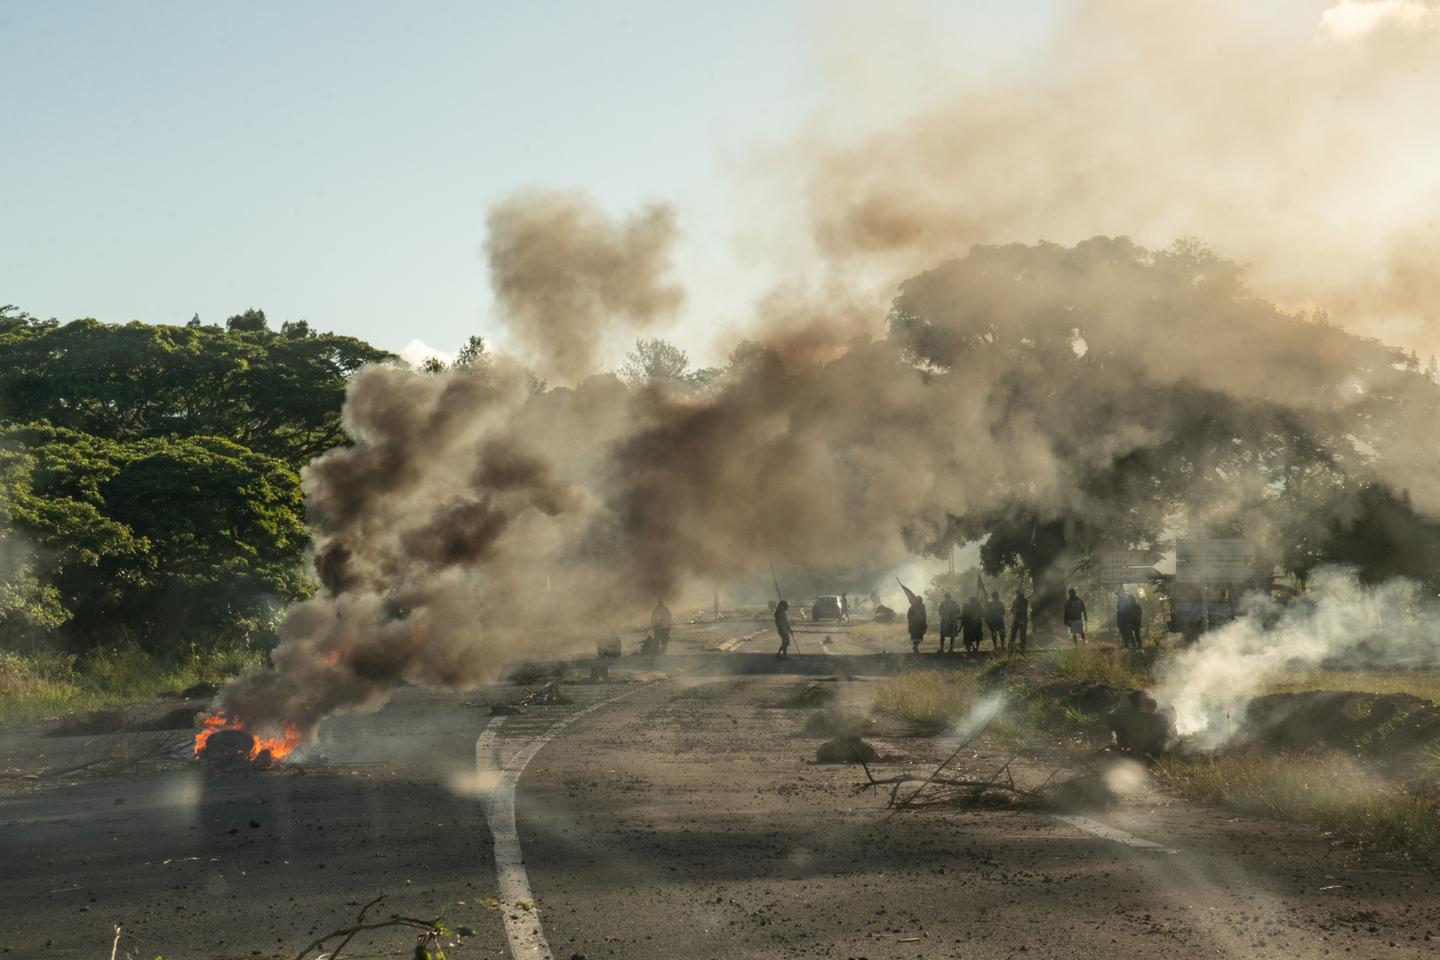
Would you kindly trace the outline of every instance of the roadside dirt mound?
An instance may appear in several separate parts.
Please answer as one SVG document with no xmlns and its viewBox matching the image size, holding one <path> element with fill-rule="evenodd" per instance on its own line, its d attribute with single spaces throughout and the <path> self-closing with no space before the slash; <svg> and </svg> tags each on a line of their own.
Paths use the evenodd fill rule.
<svg viewBox="0 0 1440 960">
<path fill-rule="evenodd" d="M 816 763 L 847 763 L 872 762 L 878 760 L 879 755 L 875 748 L 858 737 L 843 737 L 830 740 L 823 744 L 817 750 Z"/>
<path fill-rule="evenodd" d="M 50 734 L 54 736 L 89 736 L 118 733 L 130 729 L 130 720 L 125 711 L 118 709 L 102 709 L 68 716 L 61 719 Z"/>
<path fill-rule="evenodd" d="M 1421 748 L 1440 737 L 1440 708 L 1435 703 L 1410 694 L 1374 694 L 1345 691 L 1312 691 L 1259 696 L 1248 705 L 1243 722 L 1245 740 L 1277 748 L 1302 749 L 1320 746 L 1359 750 L 1379 755 L 1399 754 Z"/>
</svg>

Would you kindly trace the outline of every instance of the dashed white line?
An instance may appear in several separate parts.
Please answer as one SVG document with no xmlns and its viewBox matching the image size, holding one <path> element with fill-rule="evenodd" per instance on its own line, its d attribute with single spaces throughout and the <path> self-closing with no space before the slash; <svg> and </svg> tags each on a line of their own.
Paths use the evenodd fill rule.
<svg viewBox="0 0 1440 960">
<path fill-rule="evenodd" d="M 563 729 L 591 712 L 632 695 L 643 687 L 637 686 L 616 696 L 595 703 L 555 723 L 542 734 L 525 742 L 524 747 L 501 769 L 493 790 L 484 798 L 483 810 L 493 838 L 499 900 L 503 903 L 503 921 L 512 956 L 517 960 L 553 960 L 524 864 L 515 821 L 515 793 L 520 775 L 538 752 Z M 476 742 L 476 775 L 493 774 L 498 766 L 494 752 L 495 744 L 504 716 L 491 720 Z"/>
<path fill-rule="evenodd" d="M 1138 837 L 1095 820 L 1080 815 L 1062 814 L 1053 814 L 1054 818 L 1104 839 L 1141 849 L 1166 851 L 1164 845 Z"/>
</svg>

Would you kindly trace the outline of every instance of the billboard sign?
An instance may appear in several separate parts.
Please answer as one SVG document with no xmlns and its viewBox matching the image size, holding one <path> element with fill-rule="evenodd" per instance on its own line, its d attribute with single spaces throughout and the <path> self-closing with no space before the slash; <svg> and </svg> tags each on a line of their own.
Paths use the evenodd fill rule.
<svg viewBox="0 0 1440 960">
<path fill-rule="evenodd" d="M 1176 541 L 1176 581 L 1181 582 L 1208 584 L 1231 584 L 1251 580 L 1257 573 L 1254 546 L 1244 539 L 1181 539 Z"/>
<path fill-rule="evenodd" d="M 1157 576 L 1153 566 L 1148 560 L 1148 552 L 1140 550 L 1113 550 L 1099 554 L 1099 581 L 1104 586 L 1119 586 L 1135 583 L 1147 583 Z"/>
</svg>

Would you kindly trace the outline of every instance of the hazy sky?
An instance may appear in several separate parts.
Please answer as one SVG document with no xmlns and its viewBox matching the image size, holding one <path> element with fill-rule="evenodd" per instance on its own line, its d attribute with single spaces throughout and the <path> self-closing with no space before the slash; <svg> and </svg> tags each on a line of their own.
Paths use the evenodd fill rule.
<svg viewBox="0 0 1440 960">
<path fill-rule="evenodd" d="M 0 54 L 6 67 L 0 109 L 7 144 L 0 159 L 0 299 L 41 316 L 177 323 L 196 313 L 209 323 L 256 305 L 275 322 L 299 318 L 397 350 L 413 338 L 450 351 L 471 332 L 498 335 L 481 251 L 487 207 L 523 186 L 581 188 L 616 215 L 658 198 L 677 204 L 682 235 L 677 266 L 690 295 L 676 338 L 703 353 L 715 321 L 733 321 L 766 283 L 764 267 L 744 255 L 747 204 L 764 204 L 749 186 L 770 155 L 807 123 L 846 123 L 832 96 L 834 84 L 902 101 L 945 73 L 987 71 L 1041 46 L 1054 16 L 1053 3 L 916 3 L 884 18 L 857 5 L 793 2 L 295 3 L 44 2 L 0 0 Z M 916 21 L 927 23 L 931 54 L 913 52 L 903 40 Z M 953 63 L 920 63 L 936 50 L 953 51 Z"/>
</svg>

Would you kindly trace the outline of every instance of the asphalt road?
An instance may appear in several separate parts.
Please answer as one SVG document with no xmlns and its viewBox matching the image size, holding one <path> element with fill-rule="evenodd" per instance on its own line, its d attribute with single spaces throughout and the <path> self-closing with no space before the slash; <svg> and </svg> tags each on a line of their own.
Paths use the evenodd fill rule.
<svg viewBox="0 0 1440 960">
<path fill-rule="evenodd" d="M 120 956 L 183 958 L 293 957 L 311 938 L 348 924 L 362 904 L 384 893 L 370 917 L 438 912 L 477 929 L 451 957 L 1066 957 L 1419 957 L 1440 953 L 1440 889 L 1436 875 L 1392 857 L 1348 849 L 1309 829 L 1236 816 L 1160 796 L 1137 773 L 1118 806 L 1064 820 L 1041 810 L 926 808 L 887 818 L 884 795 L 855 789 L 865 778 L 856 767 L 814 764 L 815 738 L 801 735 L 808 712 L 786 705 L 807 681 L 830 676 L 840 699 L 866 703 L 875 680 L 909 655 L 873 649 L 842 630 L 800 634 L 800 656 L 775 662 L 771 631 L 748 623 L 682 630 L 648 682 L 566 685 L 571 703 L 532 706 L 517 715 L 491 716 L 489 703 L 519 695 L 512 687 L 449 695 L 404 688 L 380 714 L 333 719 L 311 758 L 279 771 L 207 777 L 189 763 L 126 776 L 7 782 L 0 803 L 0 952 L 25 957 L 105 957 L 117 922 L 125 927 Z M 122 737 L 53 737 L 45 724 L 0 728 L 0 768 L 50 766 L 121 746 Z M 948 745 L 896 727 L 877 729 L 878 775 L 926 768 Z M 406 936 L 391 929 L 353 942 L 356 957 L 405 948 Z M 983 746 L 962 754 L 962 769 L 985 774 L 1002 762 L 998 748 Z M 1044 765 L 1021 762 L 1017 777 L 1039 779 Z"/>
</svg>

